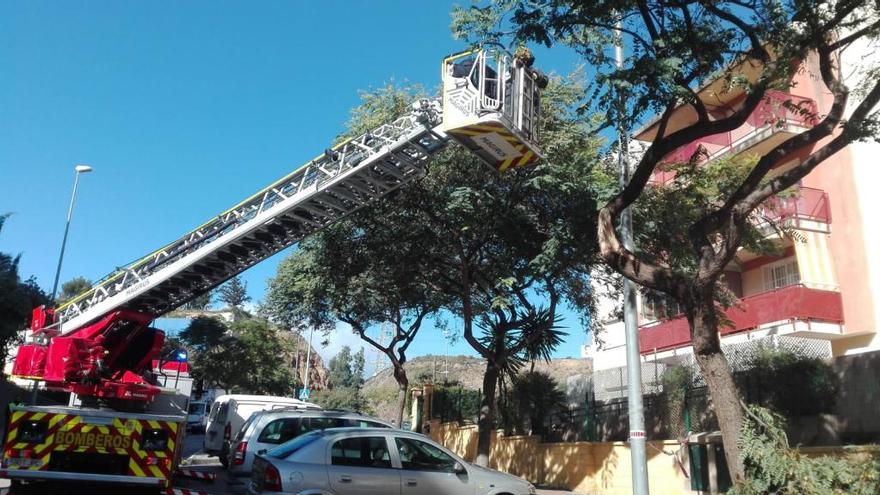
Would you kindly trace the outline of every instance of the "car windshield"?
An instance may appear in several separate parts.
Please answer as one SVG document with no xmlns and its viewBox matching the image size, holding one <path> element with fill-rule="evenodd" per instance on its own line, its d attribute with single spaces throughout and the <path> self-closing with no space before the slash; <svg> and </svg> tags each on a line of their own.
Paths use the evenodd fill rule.
<svg viewBox="0 0 880 495">
<path fill-rule="evenodd" d="M 322 431 L 318 430 L 300 436 L 268 451 L 266 455 L 274 458 L 281 459 L 287 458 L 292 454 L 317 440 L 323 433 Z"/>
<path fill-rule="evenodd" d="M 197 402 L 195 403 L 190 403 L 189 408 L 188 410 L 189 414 L 199 414 L 204 412 L 204 403 L 201 403 Z"/>
</svg>

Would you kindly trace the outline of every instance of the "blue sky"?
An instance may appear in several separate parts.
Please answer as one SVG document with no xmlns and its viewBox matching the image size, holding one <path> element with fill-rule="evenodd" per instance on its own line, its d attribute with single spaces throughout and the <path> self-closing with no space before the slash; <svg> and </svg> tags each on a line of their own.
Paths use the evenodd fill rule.
<svg viewBox="0 0 880 495">
<path fill-rule="evenodd" d="M 50 291 L 76 163 L 89 163 L 96 171 L 82 177 L 61 280 L 81 275 L 94 280 L 168 242 L 305 162 L 330 144 L 358 102 L 358 92 L 394 81 L 438 85 L 440 58 L 465 46 L 451 38 L 449 30 L 451 2 L 357 1 L 296 2 L 164 1 L 140 2 L 86 2 L 0 1 L 0 153 L 0 212 L 14 212 L 0 236 L 0 251 L 22 254 L 21 271 Z M 259 299 L 283 252 L 244 273 L 253 298 Z M 569 73 L 579 61 L 570 52 L 537 50 L 539 66 L 549 71 Z M 428 327 L 410 354 L 441 353 L 446 347 L 439 333 Z M 570 341 L 557 352 L 561 356 L 576 356 L 585 337 L 574 319 L 568 319 Z M 326 354 L 356 340 L 342 331 Z M 471 353 L 463 341 L 449 352 Z"/>
</svg>

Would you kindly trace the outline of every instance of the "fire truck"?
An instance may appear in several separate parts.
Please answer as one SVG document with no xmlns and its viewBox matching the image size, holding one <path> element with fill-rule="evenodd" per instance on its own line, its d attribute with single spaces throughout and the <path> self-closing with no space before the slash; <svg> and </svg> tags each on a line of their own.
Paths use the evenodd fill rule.
<svg viewBox="0 0 880 495">
<path fill-rule="evenodd" d="M 12 375 L 44 382 L 48 390 L 69 392 L 73 398 L 68 406 L 13 406 L 5 429 L 0 476 L 19 484 L 31 480 L 104 482 L 148 486 L 159 490 L 170 488 L 185 431 L 187 391 L 179 390 L 180 368 L 175 382 L 169 383 L 172 374 L 160 362 L 165 334 L 150 325 L 156 318 L 209 291 L 239 273 L 426 173 L 427 164 L 453 139 L 499 171 L 528 166 L 541 157 L 536 134 L 540 110 L 539 97 L 547 78 L 530 66 L 534 57 L 513 56 L 499 48 L 478 48 L 446 57 L 441 63 L 442 98 L 417 102 L 407 114 L 331 147 L 297 169 L 177 239 L 130 264 L 117 269 L 74 298 L 57 306 L 35 308 L 26 343 L 18 348 Z"/>
</svg>

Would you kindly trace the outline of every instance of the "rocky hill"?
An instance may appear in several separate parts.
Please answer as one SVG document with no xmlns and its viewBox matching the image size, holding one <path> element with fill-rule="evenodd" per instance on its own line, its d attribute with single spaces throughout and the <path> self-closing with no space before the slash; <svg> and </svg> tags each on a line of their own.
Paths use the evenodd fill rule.
<svg viewBox="0 0 880 495">
<path fill-rule="evenodd" d="M 281 338 L 288 341 L 285 354 L 288 362 L 299 384 L 304 383 L 307 355 L 310 363 L 309 370 L 309 388 L 313 390 L 322 390 L 327 388 L 329 383 L 329 372 L 322 359 L 313 346 L 310 354 L 308 351 L 308 340 L 299 334 L 294 332 L 280 332 Z"/>
</svg>

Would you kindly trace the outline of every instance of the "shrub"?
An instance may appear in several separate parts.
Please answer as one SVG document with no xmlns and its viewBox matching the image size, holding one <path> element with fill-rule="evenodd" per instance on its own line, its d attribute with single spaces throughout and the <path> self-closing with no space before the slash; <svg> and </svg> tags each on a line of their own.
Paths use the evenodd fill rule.
<svg viewBox="0 0 880 495">
<path fill-rule="evenodd" d="M 831 411 L 835 404 L 839 387 L 839 379 L 830 364 L 818 358 L 809 358 L 788 350 L 765 346 L 760 346 L 755 356 L 751 360 L 749 370 L 744 372 L 742 378 L 752 384 L 757 383 L 758 395 L 752 402 L 771 408 L 789 417 L 827 413 Z"/>
<path fill-rule="evenodd" d="M 740 448 L 746 471 L 746 481 L 732 490 L 731 495 L 785 494 L 812 495 L 843 494 L 880 494 L 880 459 L 876 455 L 850 458 L 824 456 L 818 457 L 809 457 L 789 447 L 783 428 L 784 419 L 776 413 L 758 406 L 749 406 L 743 426 Z"/>
</svg>

